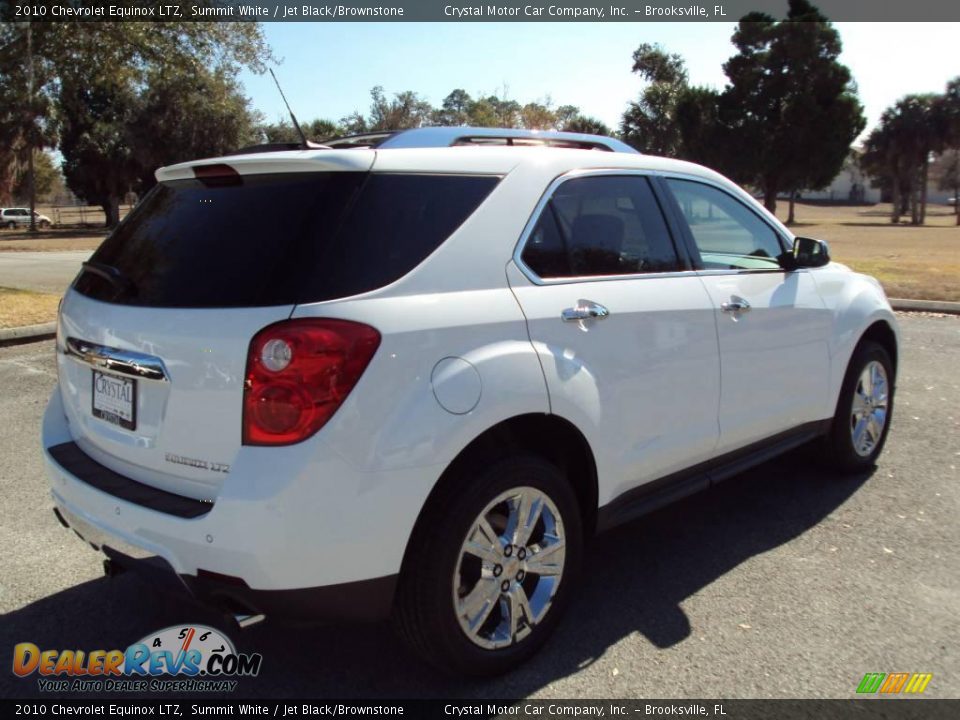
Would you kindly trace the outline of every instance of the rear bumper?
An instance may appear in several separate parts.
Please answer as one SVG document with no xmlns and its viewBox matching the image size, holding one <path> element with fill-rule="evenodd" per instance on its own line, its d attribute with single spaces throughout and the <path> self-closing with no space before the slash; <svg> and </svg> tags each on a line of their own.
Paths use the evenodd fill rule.
<svg viewBox="0 0 960 720">
<path fill-rule="evenodd" d="M 221 613 L 236 616 L 263 615 L 286 623 L 308 623 L 322 621 L 374 621 L 387 618 L 391 612 L 398 575 L 333 585 L 285 590 L 258 590 L 250 588 L 241 578 L 202 572 L 197 576 L 177 574 L 168 562 L 157 556 L 146 555 L 138 549 L 103 535 L 68 512 L 55 507 L 54 511 L 60 523 L 71 529 L 83 540 L 102 552 L 117 570 L 130 571 L 149 584 L 152 589 L 173 594 L 188 594 L 201 604 Z"/>
<path fill-rule="evenodd" d="M 65 503 L 54 493 L 55 505 L 54 512 L 59 522 L 96 550 L 101 551 L 117 568 L 137 574 L 153 588 L 175 594 L 188 594 L 202 604 L 218 612 L 231 615 L 262 615 L 292 623 L 340 620 L 347 621 L 376 621 L 390 616 L 397 579 L 397 574 L 371 579 L 324 586 L 277 590 L 253 589 L 241 578 L 200 569 L 197 575 L 178 574 L 166 560 L 86 522 L 67 508 Z"/>
<path fill-rule="evenodd" d="M 54 503 L 64 522 L 88 543 L 123 565 L 142 571 L 161 562 L 168 575 L 206 604 L 231 613 L 277 615 L 291 620 L 376 619 L 387 615 L 409 535 L 439 469 L 419 468 L 383 473 L 361 473 L 318 439 L 285 448 L 243 448 L 214 502 L 201 504 L 139 483 L 93 461 L 72 441 L 58 391 L 54 391 L 44 418 L 42 448 Z"/>
</svg>

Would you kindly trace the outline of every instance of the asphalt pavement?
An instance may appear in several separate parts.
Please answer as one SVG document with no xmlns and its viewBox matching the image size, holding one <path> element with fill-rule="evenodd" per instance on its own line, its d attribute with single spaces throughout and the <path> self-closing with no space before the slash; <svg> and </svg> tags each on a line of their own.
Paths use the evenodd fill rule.
<svg viewBox="0 0 960 720">
<path fill-rule="evenodd" d="M 82 263 L 90 257 L 91 251 L 9 251 L 0 253 L 0 287 L 5 287 L 40 292 L 61 294 L 71 282 L 79 271 Z"/>
<path fill-rule="evenodd" d="M 228 631 L 241 651 L 263 653 L 261 675 L 241 680 L 238 697 L 482 698 L 636 698 L 851 697 L 865 672 L 933 672 L 925 696 L 960 698 L 960 482 L 960 317 L 901 315 L 904 341 L 896 409 L 889 441 L 878 467 L 870 474 L 845 478 L 822 471 L 807 448 L 763 465 L 716 488 L 599 537 L 588 552 L 584 584 L 558 632 L 537 657 L 509 676 L 478 682 L 444 677 L 409 654 L 386 624 L 290 628 L 269 621 L 242 632 Z M 185 599 L 170 598 L 128 573 L 111 579 L 102 576 L 100 556 L 55 522 L 41 464 L 38 431 L 42 411 L 56 380 L 51 341 L 0 349 L 0 496 L 3 504 L 0 544 L 0 697 L 38 695 L 36 677 L 21 680 L 10 673 L 13 644 L 29 640 L 44 649 L 120 649 L 153 631 L 179 623 L 204 623 L 227 628 L 219 618 Z"/>
</svg>

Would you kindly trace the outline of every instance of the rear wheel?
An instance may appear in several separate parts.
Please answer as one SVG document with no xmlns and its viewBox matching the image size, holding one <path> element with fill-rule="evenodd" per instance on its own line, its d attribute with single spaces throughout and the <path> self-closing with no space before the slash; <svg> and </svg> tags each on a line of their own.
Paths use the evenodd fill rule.
<svg viewBox="0 0 960 720">
<path fill-rule="evenodd" d="M 582 523 L 576 497 L 560 469 L 536 456 L 518 456 L 499 461 L 483 469 L 463 473 L 448 483 L 425 512 L 409 548 L 398 593 L 395 619 L 401 634 L 418 654 L 440 669 L 466 675 L 483 676 L 506 672 L 528 658 L 544 643 L 555 626 L 578 580 L 582 551 Z"/>
<path fill-rule="evenodd" d="M 14 221 L 8 221 L 4 226 L 8 229 L 15 229 L 16 227 L 16 222 Z"/>
<path fill-rule="evenodd" d="M 849 365 L 841 390 L 830 434 L 826 438 L 828 457 L 835 468 L 845 472 L 856 472 L 872 467 L 883 448 L 888 433 L 894 398 L 893 365 L 888 353 L 881 345 L 867 341 L 858 346 Z"/>
</svg>

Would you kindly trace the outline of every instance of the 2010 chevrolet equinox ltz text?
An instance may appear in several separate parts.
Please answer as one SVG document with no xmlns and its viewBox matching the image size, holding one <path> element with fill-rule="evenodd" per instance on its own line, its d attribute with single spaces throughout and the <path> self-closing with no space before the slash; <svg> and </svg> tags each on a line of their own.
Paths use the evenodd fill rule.
<svg viewBox="0 0 960 720">
<path fill-rule="evenodd" d="M 269 149 L 162 168 L 156 185 L 92 256 L 62 300 L 56 342 L 59 381 L 43 420 L 43 446 L 57 516 L 121 568 L 162 563 L 200 600 L 234 615 L 314 619 L 375 619 L 390 615 L 413 648 L 440 668 L 478 676 L 506 671 L 534 653 L 551 633 L 578 586 L 585 543 L 593 534 L 809 441 L 820 442 L 835 469 L 856 472 L 874 464 L 888 431 L 898 354 L 897 323 L 879 283 L 831 261 L 826 243 L 794 236 L 738 186 L 702 166 L 635 153 L 614 139 L 583 135 L 461 128 L 436 128 L 347 138 L 318 149 Z"/>
</svg>

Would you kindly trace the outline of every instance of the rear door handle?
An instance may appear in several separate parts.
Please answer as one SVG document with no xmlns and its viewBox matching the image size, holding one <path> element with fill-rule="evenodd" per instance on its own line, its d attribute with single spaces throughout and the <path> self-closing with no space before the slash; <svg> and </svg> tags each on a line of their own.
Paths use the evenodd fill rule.
<svg viewBox="0 0 960 720">
<path fill-rule="evenodd" d="M 721 309 L 723 312 L 732 313 L 748 312 L 751 308 L 750 302 L 738 296 L 732 296 L 730 301 L 721 303 Z"/>
<path fill-rule="evenodd" d="M 565 322 L 573 322 L 591 319 L 602 320 L 609 316 L 610 312 L 606 307 L 598 303 L 584 299 L 580 299 L 575 307 L 562 310 L 561 315 L 561 319 Z"/>
</svg>

